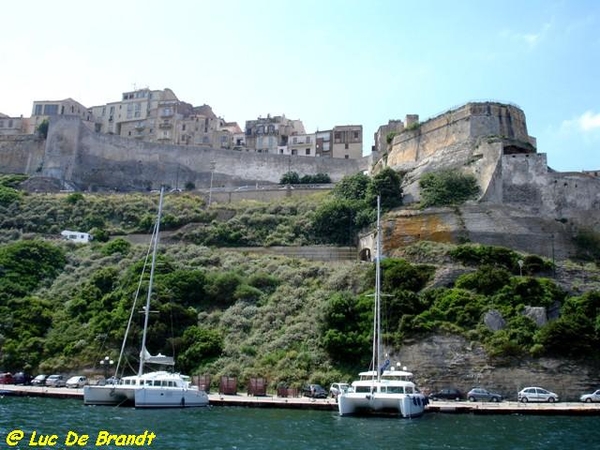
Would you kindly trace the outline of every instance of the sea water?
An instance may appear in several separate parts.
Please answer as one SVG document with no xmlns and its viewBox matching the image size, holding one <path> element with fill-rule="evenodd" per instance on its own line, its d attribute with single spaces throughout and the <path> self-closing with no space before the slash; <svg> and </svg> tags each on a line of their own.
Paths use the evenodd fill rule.
<svg viewBox="0 0 600 450">
<path fill-rule="evenodd" d="M 586 449 L 600 448 L 596 432 L 600 423 L 600 417 L 541 416 L 500 415 L 496 416 L 464 414 L 428 413 L 423 417 L 411 420 L 388 417 L 339 417 L 336 411 L 323 411 L 228 407 L 211 407 L 187 409 L 168 409 L 140 410 L 118 407 L 84 406 L 81 400 L 16 397 L 0 397 L 0 449 L 128 449 L 141 448 L 195 450 L 202 449 L 253 450 L 276 449 L 285 450 L 328 449 L 352 450 L 399 449 Z"/>
</svg>

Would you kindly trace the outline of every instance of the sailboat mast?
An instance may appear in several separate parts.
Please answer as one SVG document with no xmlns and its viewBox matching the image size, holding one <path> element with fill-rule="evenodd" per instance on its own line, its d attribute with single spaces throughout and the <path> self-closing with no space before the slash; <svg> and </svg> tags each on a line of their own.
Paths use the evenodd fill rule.
<svg viewBox="0 0 600 450">
<path fill-rule="evenodd" d="M 140 363 L 138 372 L 138 376 L 143 375 L 143 368 L 145 359 L 146 349 L 147 330 L 148 326 L 150 310 L 150 303 L 152 292 L 156 258 L 159 238 L 160 223 L 161 217 L 164 191 L 164 187 L 161 187 L 159 203 L 157 217 L 154 232 L 153 241 L 153 248 L 151 264 L 151 268 L 144 315 L 144 324 L 142 338 L 142 342 L 140 354 Z"/>
<path fill-rule="evenodd" d="M 380 303 L 381 291 L 380 261 L 382 252 L 381 251 L 381 236 L 380 213 L 380 195 L 377 198 L 377 220 L 376 241 L 377 245 L 376 262 L 376 281 L 375 304 L 375 315 L 376 349 L 374 357 L 375 357 L 375 368 L 377 371 L 377 380 L 380 381 L 381 375 L 380 366 L 381 368 L 381 307 Z"/>
</svg>

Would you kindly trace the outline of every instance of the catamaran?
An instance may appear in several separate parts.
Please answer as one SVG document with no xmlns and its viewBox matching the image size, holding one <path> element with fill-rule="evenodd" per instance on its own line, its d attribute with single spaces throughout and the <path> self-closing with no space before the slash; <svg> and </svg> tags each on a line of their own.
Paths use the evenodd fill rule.
<svg viewBox="0 0 600 450">
<path fill-rule="evenodd" d="M 354 381 L 349 389 L 339 395 L 337 399 L 339 414 L 343 416 L 367 413 L 392 413 L 404 418 L 413 418 L 423 415 L 428 400 L 418 389 L 412 379 L 413 374 L 399 364 L 392 366 L 388 358 L 383 361 L 381 349 L 381 270 L 380 266 L 381 250 L 380 198 L 377 198 L 376 262 L 376 269 L 373 336 L 373 352 L 371 366 L 371 370 L 359 373 L 359 380 Z"/>
<path fill-rule="evenodd" d="M 182 374 L 165 371 L 144 372 L 145 364 L 157 364 L 163 366 L 174 366 L 174 358 L 160 354 L 154 356 L 149 353 L 146 348 L 147 331 L 150 311 L 150 303 L 155 267 L 164 192 L 164 187 L 160 192 L 160 197 L 157 217 L 151 241 L 152 259 L 148 289 L 144 311 L 144 321 L 138 373 L 136 375 L 126 376 L 119 380 L 114 384 L 84 386 L 84 405 L 133 405 L 137 408 L 162 408 L 207 406 L 209 402 L 207 393 L 191 383 L 190 377 Z M 129 329 L 135 308 L 134 302 L 121 350 L 120 361 L 123 354 Z M 115 371 L 118 373 L 119 363 Z"/>
</svg>

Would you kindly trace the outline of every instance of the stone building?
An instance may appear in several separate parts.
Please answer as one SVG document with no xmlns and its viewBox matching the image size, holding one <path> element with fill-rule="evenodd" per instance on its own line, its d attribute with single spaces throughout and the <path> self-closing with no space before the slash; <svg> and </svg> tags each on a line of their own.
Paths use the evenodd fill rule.
<svg viewBox="0 0 600 450">
<path fill-rule="evenodd" d="M 86 107 L 80 103 L 70 98 L 62 100 L 48 101 L 33 101 L 32 114 L 25 127 L 25 134 L 34 134 L 39 125 L 45 120 L 49 120 L 50 117 L 59 116 L 75 116 L 80 118 L 88 128 L 93 129 L 94 123 L 94 118 L 92 112 Z"/>
<path fill-rule="evenodd" d="M 358 159 L 362 157 L 363 145 L 363 134 L 362 125 L 344 125 L 342 126 L 335 126 L 332 131 L 333 138 L 332 141 L 332 149 L 331 153 L 333 158 Z"/>
<path fill-rule="evenodd" d="M 18 135 L 25 134 L 28 124 L 28 120 L 21 117 L 16 118 L 0 113 L 0 135 L 9 136 L 13 136 Z"/>
<path fill-rule="evenodd" d="M 389 120 L 388 124 L 380 126 L 374 135 L 374 146 L 373 150 L 381 154 L 385 153 L 389 149 L 387 148 L 391 145 L 391 141 L 388 145 L 388 136 L 391 133 L 400 134 L 404 129 L 404 122 L 401 120 Z"/>
<path fill-rule="evenodd" d="M 292 136 L 290 138 L 286 149 L 280 151 L 280 154 L 288 154 L 294 156 L 309 156 L 313 157 L 316 156 L 316 144 L 315 133 L 310 134 L 300 134 Z"/>
<path fill-rule="evenodd" d="M 266 118 L 259 117 L 258 119 L 246 121 L 245 132 L 245 142 L 247 150 L 259 153 L 265 153 L 276 154 L 281 151 L 281 147 L 287 147 L 291 136 L 306 134 L 302 121 L 287 119 L 285 115 L 279 116 L 273 116 L 267 115 Z"/>
</svg>

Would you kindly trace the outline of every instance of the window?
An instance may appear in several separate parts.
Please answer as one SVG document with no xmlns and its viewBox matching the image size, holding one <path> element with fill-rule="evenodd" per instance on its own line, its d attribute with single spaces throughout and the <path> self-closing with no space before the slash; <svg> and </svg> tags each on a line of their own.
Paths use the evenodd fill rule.
<svg viewBox="0 0 600 450">
<path fill-rule="evenodd" d="M 334 135 L 334 139 L 336 143 L 342 142 L 341 141 L 341 132 L 335 132 Z"/>
<path fill-rule="evenodd" d="M 0 120 L 0 128 L 3 128 L 4 126 L 4 121 Z"/>
<path fill-rule="evenodd" d="M 297 144 L 297 137 L 293 137 L 292 142 L 293 144 Z"/>
<path fill-rule="evenodd" d="M 41 105 L 37 104 L 36 106 L 35 104 L 35 111 L 34 115 L 42 115 L 43 112 L 42 107 L 43 109 L 43 105 Z"/>
<path fill-rule="evenodd" d="M 307 144 L 311 142 L 311 140 L 310 136 L 306 136 L 306 142 Z"/>
<path fill-rule="evenodd" d="M 345 149 L 349 149 L 349 144 L 347 143 L 345 143 Z"/>
<path fill-rule="evenodd" d="M 359 133 L 358 131 L 354 131 L 353 134 L 354 140 L 359 140 Z"/>
<path fill-rule="evenodd" d="M 292 155 L 297 155 L 297 149 L 292 149 L 291 152 Z"/>
<path fill-rule="evenodd" d="M 44 115 L 54 115 L 58 114 L 58 105 L 56 104 L 46 104 L 44 107 Z"/>
<path fill-rule="evenodd" d="M 305 151 L 306 156 L 307 155 L 310 155 L 311 153 L 310 147 L 309 149 L 308 147 Z"/>
</svg>

